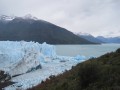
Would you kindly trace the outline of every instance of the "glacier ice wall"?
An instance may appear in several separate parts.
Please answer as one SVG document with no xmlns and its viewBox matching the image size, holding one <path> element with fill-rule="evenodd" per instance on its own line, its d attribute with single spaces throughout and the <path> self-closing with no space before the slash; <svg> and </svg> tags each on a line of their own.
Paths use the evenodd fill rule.
<svg viewBox="0 0 120 90">
<path fill-rule="evenodd" d="M 33 42 L 28 42 L 22 41 L 18 42 L 6 41 L 0 41 L 0 63 L 3 63 L 0 66 L 0 68 L 4 69 L 4 70 L 9 72 L 12 76 L 15 75 L 26 73 L 26 72 L 32 70 L 30 69 L 37 68 L 35 67 L 42 65 L 40 64 L 46 62 L 45 57 L 51 57 L 51 58 L 56 56 L 56 54 L 55 49 L 53 45 L 49 45 L 45 43 L 41 44 Z"/>
<path fill-rule="evenodd" d="M 57 75 L 64 72 L 66 70 L 70 70 L 72 66 L 73 66 L 85 60 L 87 58 L 84 56 L 77 55 L 76 57 L 64 56 L 60 56 L 56 55 L 56 51 L 54 46 L 53 45 L 45 44 L 47 43 L 40 44 L 36 42 L 32 42 L 18 41 L 20 42 L 14 41 L 0 41 L 0 70 L 3 70 L 9 73 L 12 77 L 12 79 L 10 79 L 14 82 L 18 82 L 13 85 L 11 85 L 5 88 L 5 90 L 15 90 L 17 89 L 24 90 L 28 88 L 32 87 L 40 83 L 41 83 L 42 80 L 47 80 L 45 79 L 50 77 L 49 76 L 53 75 Z"/>
</svg>

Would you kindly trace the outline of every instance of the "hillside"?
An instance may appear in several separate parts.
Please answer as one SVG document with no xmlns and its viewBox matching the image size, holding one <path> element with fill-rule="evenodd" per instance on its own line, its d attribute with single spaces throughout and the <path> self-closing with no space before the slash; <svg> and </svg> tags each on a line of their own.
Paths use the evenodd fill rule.
<svg viewBox="0 0 120 90">
<path fill-rule="evenodd" d="M 60 75 L 56 77 L 54 76 L 50 76 L 50 79 L 47 79 L 44 83 L 44 81 L 39 85 L 29 90 L 120 90 L 120 58 L 120 48 L 115 52 L 108 53 L 100 57 L 91 59 L 82 63 L 81 63 L 74 67 L 69 71 L 64 72 L 66 73 L 60 74 Z"/>
<path fill-rule="evenodd" d="M 45 21 L 34 18 L 29 17 L 25 18 L 27 17 L 22 18 L 24 17 L 17 17 L 13 18 L 13 17 L 11 18 L 7 16 L 2 16 L 0 19 L 0 41 L 10 40 L 11 41 L 18 41 L 22 40 L 29 41 L 35 41 L 41 43 L 46 42 L 50 44 L 93 44 L 93 43 L 89 41 L 75 35 L 71 32 L 65 29 L 50 23 Z"/>
</svg>

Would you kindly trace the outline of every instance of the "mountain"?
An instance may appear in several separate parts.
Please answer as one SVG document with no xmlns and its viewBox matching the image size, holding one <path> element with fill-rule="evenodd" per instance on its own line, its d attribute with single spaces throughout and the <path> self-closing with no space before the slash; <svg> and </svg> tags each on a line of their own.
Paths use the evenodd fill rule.
<svg viewBox="0 0 120 90">
<path fill-rule="evenodd" d="M 106 38 L 102 36 L 100 36 L 96 37 L 96 38 L 106 43 L 120 43 L 120 37 L 108 37 Z"/>
<path fill-rule="evenodd" d="M 48 22 L 43 20 L 40 20 L 30 15 L 28 15 L 24 17 L 17 17 L 13 16 L 11 17 L 3 15 L 0 18 L 0 40 L 3 41 L 3 40 L 18 41 L 22 40 L 29 41 L 36 41 L 40 43 L 46 42 L 50 44 L 93 44 L 93 43 L 89 41 L 75 35 L 71 32 L 65 29 Z"/>
<path fill-rule="evenodd" d="M 40 84 L 28 90 L 120 90 L 120 69 L 119 71 L 120 65 L 120 48 L 115 52 L 108 53 L 100 57 L 91 59 L 84 62 L 80 63 L 76 66 L 74 66 L 71 70 L 64 72 L 64 73 L 57 76 L 53 76 L 53 75 L 48 78 L 50 79 L 47 79 Z"/>
<path fill-rule="evenodd" d="M 104 43 L 102 41 L 96 38 L 90 34 L 84 33 L 77 33 L 76 35 L 85 39 L 91 42 L 96 43 Z"/>
</svg>

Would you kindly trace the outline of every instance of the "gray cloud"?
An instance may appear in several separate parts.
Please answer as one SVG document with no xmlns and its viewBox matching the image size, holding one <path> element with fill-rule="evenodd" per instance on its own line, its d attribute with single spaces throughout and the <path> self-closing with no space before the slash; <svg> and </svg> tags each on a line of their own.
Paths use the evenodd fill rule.
<svg viewBox="0 0 120 90">
<path fill-rule="evenodd" d="M 42 19 L 48 21 L 65 28 L 73 32 L 83 32 L 90 33 L 96 36 L 99 35 L 104 35 L 109 36 L 107 35 L 116 36 L 120 36 L 120 17 L 119 19 L 120 13 L 120 0 L 58 0 L 60 1 L 56 0 L 0 0 L 0 14 L 15 15 L 19 16 L 23 16 L 30 13 L 31 14 L 34 16 L 39 17 L 37 18 Z M 110 33 L 110 32 L 114 32 L 115 33 Z"/>
</svg>

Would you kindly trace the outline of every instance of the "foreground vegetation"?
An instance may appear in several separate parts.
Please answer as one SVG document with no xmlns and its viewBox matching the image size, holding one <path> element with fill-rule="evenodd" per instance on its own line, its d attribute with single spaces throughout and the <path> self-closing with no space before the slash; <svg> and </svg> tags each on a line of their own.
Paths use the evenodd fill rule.
<svg viewBox="0 0 120 90">
<path fill-rule="evenodd" d="M 66 72 L 62 74 L 57 76 L 58 77 L 52 76 L 51 75 L 49 80 L 48 78 L 44 83 L 44 81 L 39 85 L 29 90 L 120 90 L 120 48 L 115 52 L 108 53 L 100 57 L 91 59 L 79 64 L 71 69 L 70 71 L 66 71 Z"/>
</svg>

